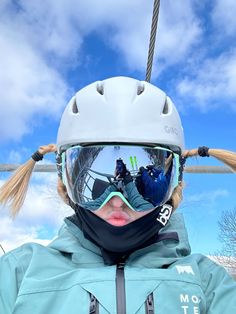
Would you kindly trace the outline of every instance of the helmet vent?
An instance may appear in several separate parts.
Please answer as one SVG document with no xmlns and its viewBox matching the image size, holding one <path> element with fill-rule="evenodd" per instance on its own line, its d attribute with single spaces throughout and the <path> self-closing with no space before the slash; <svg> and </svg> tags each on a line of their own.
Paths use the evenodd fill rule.
<svg viewBox="0 0 236 314">
<path fill-rule="evenodd" d="M 97 92 L 102 95 L 104 95 L 104 87 L 102 83 L 98 83 L 97 86 Z"/>
<path fill-rule="evenodd" d="M 168 114 L 170 110 L 168 101 L 166 98 L 165 103 L 163 109 L 162 114 Z"/>
<path fill-rule="evenodd" d="M 144 91 L 145 87 L 144 88 L 144 84 L 139 84 L 137 88 L 137 95 L 141 95 Z"/>
<path fill-rule="evenodd" d="M 72 111 L 75 115 L 76 114 L 79 112 L 76 101 L 76 99 L 75 97 L 72 105 Z"/>
</svg>

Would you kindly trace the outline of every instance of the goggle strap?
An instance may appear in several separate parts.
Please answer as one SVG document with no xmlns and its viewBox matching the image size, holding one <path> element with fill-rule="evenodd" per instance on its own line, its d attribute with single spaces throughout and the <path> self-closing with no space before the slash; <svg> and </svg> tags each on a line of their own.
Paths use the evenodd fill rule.
<svg viewBox="0 0 236 314">
<path fill-rule="evenodd" d="M 62 180 L 62 155 L 58 153 L 56 153 L 56 163 L 57 173 L 60 179 Z"/>
<path fill-rule="evenodd" d="M 180 156 L 179 159 L 180 163 L 179 161 L 179 176 L 178 181 L 181 182 L 182 182 L 183 178 L 183 174 L 186 161 L 186 157 L 184 157 Z"/>
</svg>

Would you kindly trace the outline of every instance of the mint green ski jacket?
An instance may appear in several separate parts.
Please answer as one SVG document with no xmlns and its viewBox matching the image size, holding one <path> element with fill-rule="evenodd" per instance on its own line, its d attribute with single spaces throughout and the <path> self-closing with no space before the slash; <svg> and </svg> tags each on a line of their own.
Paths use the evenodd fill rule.
<svg viewBox="0 0 236 314">
<path fill-rule="evenodd" d="M 201 254 L 191 254 L 183 219 L 181 214 L 174 212 L 168 225 L 162 229 L 162 233 L 174 231 L 178 232 L 179 240 L 164 240 L 133 253 L 124 265 L 105 266 L 98 247 L 84 238 L 83 233 L 72 222 L 67 219 L 61 229 L 58 236 L 50 245 L 46 247 L 33 243 L 26 244 L 2 256 L 0 260 L 0 314 L 99 314 L 154 314 L 236 314 L 236 283 L 226 272 L 225 270 Z"/>
</svg>

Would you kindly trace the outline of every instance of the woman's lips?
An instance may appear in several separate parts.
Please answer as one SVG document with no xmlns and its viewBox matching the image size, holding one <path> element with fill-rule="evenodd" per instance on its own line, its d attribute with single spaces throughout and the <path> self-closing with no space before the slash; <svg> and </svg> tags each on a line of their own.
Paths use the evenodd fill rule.
<svg viewBox="0 0 236 314">
<path fill-rule="evenodd" d="M 122 211 L 113 211 L 106 220 L 107 220 L 107 222 L 115 226 L 123 226 L 129 223 L 130 222 L 130 218 L 128 214 Z"/>
</svg>

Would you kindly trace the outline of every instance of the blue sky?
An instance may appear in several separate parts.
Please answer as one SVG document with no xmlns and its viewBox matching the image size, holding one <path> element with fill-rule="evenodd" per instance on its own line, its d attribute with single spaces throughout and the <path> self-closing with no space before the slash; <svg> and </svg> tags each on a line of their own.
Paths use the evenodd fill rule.
<svg viewBox="0 0 236 314">
<path fill-rule="evenodd" d="M 153 1 L 137 0 L 101 1 L 87 0 L 30 1 L 22 0 L 16 1 L 2 0 L 0 4 L 1 17 L 0 26 L 0 100 L 0 144 L 1 150 L 0 163 L 11 163 L 24 162 L 40 145 L 55 142 L 60 116 L 72 95 L 80 88 L 94 81 L 120 75 L 134 77 L 144 81 Z M 175 103 L 180 113 L 185 131 L 186 148 L 193 148 L 204 145 L 214 148 L 222 148 L 236 151 L 236 44 L 236 24 L 235 20 L 236 2 L 232 0 L 199 1 L 195 0 L 162 0 L 161 4 L 153 71 L 151 82 L 166 91 Z M 217 238 L 218 230 L 217 222 L 223 209 L 233 209 L 236 205 L 235 183 L 236 179 L 235 175 L 187 174 L 185 178 L 185 189 L 183 203 L 179 209 L 185 216 L 193 252 L 214 253 L 221 245 Z M 27 241 L 36 241 L 44 243 L 55 235 L 65 216 L 73 212 L 61 203 L 56 193 L 56 176 L 52 174 L 35 174 L 24 206 L 18 218 L 13 222 L 9 219 L 7 209 L 1 209 L 0 241 L 7 250 Z M 220 164 L 213 159 L 194 159 L 190 164 Z M 7 176 L 0 173 L 0 185 Z M 53 162 L 53 156 L 49 156 L 44 163 Z"/>
</svg>

